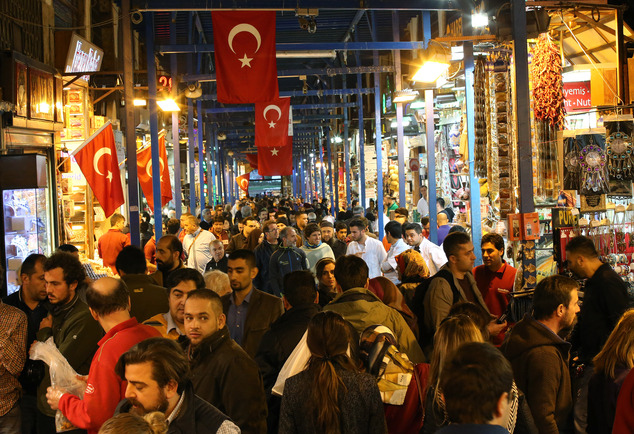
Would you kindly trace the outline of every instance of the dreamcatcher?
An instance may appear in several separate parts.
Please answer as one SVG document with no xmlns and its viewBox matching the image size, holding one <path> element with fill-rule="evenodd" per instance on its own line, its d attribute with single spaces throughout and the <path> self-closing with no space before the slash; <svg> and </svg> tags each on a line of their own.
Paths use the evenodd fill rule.
<svg viewBox="0 0 634 434">
<path fill-rule="evenodd" d="M 628 133 L 631 128 L 625 128 L 621 130 L 622 122 L 606 122 L 606 130 L 607 134 L 606 141 L 607 166 L 610 177 L 620 180 L 628 180 L 632 179 L 633 170 L 633 153 L 632 136 Z"/>
<path fill-rule="evenodd" d="M 565 139 L 568 144 L 568 151 L 564 157 L 564 170 L 565 174 L 564 181 L 564 190 L 579 190 L 579 181 L 581 169 L 580 163 L 580 147 L 577 138 L 571 138 L 573 137 Z"/>
<path fill-rule="evenodd" d="M 606 168 L 606 155 L 600 146 L 596 145 L 591 136 L 590 144 L 583 148 L 580 153 L 579 160 L 581 175 L 581 194 L 592 195 L 604 194 L 609 192 L 609 187 L 608 174 Z"/>
</svg>

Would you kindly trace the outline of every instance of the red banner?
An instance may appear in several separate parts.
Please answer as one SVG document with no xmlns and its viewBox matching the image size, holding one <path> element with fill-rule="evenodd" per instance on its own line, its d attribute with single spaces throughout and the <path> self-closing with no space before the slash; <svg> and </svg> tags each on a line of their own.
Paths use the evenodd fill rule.
<svg viewBox="0 0 634 434">
<path fill-rule="evenodd" d="M 151 152 L 151 145 L 137 152 L 137 163 L 139 183 L 145 196 L 151 210 L 154 211 L 153 186 Z M 172 194 L 171 183 L 169 175 L 168 163 L 165 145 L 164 135 L 159 138 L 159 157 L 161 172 L 161 205 L 164 206 L 172 199 Z"/>
<path fill-rule="evenodd" d="M 219 103 L 250 103 L 268 101 L 279 97 L 277 74 L 275 39 L 275 29 L 276 23 L 275 12 L 251 11 L 220 11 L 212 12 L 217 86 L 217 98 Z"/>
<path fill-rule="evenodd" d="M 236 178 L 239 188 L 248 194 L 249 183 L 250 177 L 250 172 L 247 173 Z"/>
<path fill-rule="evenodd" d="M 282 98 L 274 100 L 255 104 L 255 145 L 258 147 L 279 147 L 284 146 L 288 143 L 289 123 L 290 98 Z"/>
<path fill-rule="evenodd" d="M 292 137 L 287 137 L 287 145 L 279 147 L 267 147 L 259 148 L 257 153 L 258 157 L 258 173 L 263 176 L 287 176 L 292 174 L 293 167 L 292 162 Z"/>
<path fill-rule="evenodd" d="M 119 171 L 116 148 L 111 124 L 107 123 L 96 132 L 90 139 L 75 152 L 74 157 L 76 161 L 104 211 L 106 216 L 112 215 L 119 206 L 123 205 L 125 201 Z"/>
<path fill-rule="evenodd" d="M 563 82 L 563 90 L 565 101 L 565 109 L 569 112 L 588 109 L 592 106 L 591 99 L 591 90 L 589 81 L 584 81 L 580 82 Z"/>
<path fill-rule="evenodd" d="M 254 154 L 245 154 L 245 156 L 250 166 L 255 170 L 259 169 L 258 168 L 258 157 L 257 153 L 252 153 Z"/>
</svg>

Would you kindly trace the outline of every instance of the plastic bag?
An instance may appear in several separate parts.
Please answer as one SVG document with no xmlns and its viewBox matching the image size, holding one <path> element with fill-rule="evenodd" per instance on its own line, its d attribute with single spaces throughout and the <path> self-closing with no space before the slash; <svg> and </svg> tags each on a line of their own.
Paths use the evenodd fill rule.
<svg viewBox="0 0 634 434">
<path fill-rule="evenodd" d="M 272 389 L 272 393 L 278 396 L 282 396 L 286 379 L 291 377 L 306 369 L 311 354 L 306 341 L 307 336 L 307 332 L 305 332 L 301 339 L 283 366 Z"/>
<path fill-rule="evenodd" d="M 37 342 L 31 347 L 30 354 L 30 358 L 34 360 L 40 360 L 44 362 L 49 366 L 49 370 L 52 386 L 82 398 L 86 387 L 86 383 L 79 379 L 79 376 L 70 365 L 66 359 L 57 348 L 51 336 L 44 342 Z M 55 415 L 56 433 L 64 432 L 77 429 L 62 413 L 59 409 Z"/>
</svg>

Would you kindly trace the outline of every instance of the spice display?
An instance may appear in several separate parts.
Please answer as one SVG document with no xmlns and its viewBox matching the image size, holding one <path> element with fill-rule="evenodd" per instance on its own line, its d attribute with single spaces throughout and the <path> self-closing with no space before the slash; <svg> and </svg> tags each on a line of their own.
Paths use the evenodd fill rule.
<svg viewBox="0 0 634 434">
<path fill-rule="evenodd" d="M 493 83 L 495 90 L 493 94 L 493 102 L 492 111 L 494 111 L 497 121 L 496 125 L 498 156 L 499 192 L 500 214 L 501 218 L 506 218 L 507 215 L 515 212 L 512 183 L 511 179 L 512 173 L 511 140 L 509 121 L 512 118 L 510 108 L 508 75 L 508 63 L 499 58 L 494 64 L 493 75 Z"/>
</svg>

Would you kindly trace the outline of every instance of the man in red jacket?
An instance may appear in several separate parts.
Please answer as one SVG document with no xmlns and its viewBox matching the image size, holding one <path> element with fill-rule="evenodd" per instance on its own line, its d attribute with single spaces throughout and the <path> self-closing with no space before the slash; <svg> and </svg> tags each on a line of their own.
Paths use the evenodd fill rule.
<svg viewBox="0 0 634 434">
<path fill-rule="evenodd" d="M 103 261 L 103 265 L 110 267 L 114 274 L 116 273 L 115 262 L 119 253 L 125 246 L 130 245 L 130 237 L 121 232 L 125 225 L 125 217 L 115 212 L 110 218 L 111 227 L 109 231 L 100 237 L 98 241 L 98 252 Z"/>
<path fill-rule="evenodd" d="M 97 433 L 103 423 L 113 415 L 118 404 L 125 396 L 126 384 L 115 373 L 115 366 L 120 356 L 138 343 L 148 338 L 161 335 L 152 327 L 139 324 L 135 318 L 131 318 L 129 312 L 130 305 L 128 289 L 122 280 L 105 277 L 94 282 L 85 293 L 92 317 L 99 322 L 106 334 L 99 342 L 99 347 L 93 358 L 87 380 L 86 388 L 83 399 L 55 387 L 49 387 L 47 391 L 47 401 L 53 410 L 59 409 L 77 428 L 85 429 L 90 433 Z"/>
</svg>

